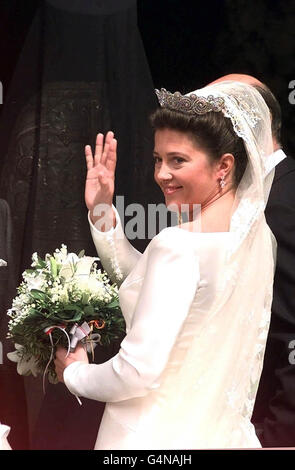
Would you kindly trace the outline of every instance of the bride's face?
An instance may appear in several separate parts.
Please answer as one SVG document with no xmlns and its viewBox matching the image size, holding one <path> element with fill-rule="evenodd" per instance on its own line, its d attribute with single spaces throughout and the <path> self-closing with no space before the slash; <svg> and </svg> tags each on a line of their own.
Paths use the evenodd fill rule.
<svg viewBox="0 0 295 470">
<path fill-rule="evenodd" d="M 164 193 L 166 205 L 172 207 L 176 204 L 179 209 L 182 204 L 203 204 L 212 198 L 218 191 L 219 184 L 218 182 L 219 176 L 217 165 L 212 163 L 205 151 L 197 148 L 192 139 L 186 134 L 175 130 L 167 129 L 155 131 L 154 161 L 155 159 L 154 174 L 155 180 Z"/>
</svg>

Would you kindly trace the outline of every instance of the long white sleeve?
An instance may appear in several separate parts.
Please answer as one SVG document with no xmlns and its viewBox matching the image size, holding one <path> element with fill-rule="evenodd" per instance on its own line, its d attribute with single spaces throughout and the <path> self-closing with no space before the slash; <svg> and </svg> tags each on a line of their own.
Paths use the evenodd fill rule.
<svg viewBox="0 0 295 470">
<path fill-rule="evenodd" d="M 192 236 L 179 229 L 165 229 L 150 242 L 146 268 L 144 277 L 130 329 L 122 343 L 119 353 L 107 362 L 97 365 L 78 362 L 69 365 L 64 372 L 64 381 L 71 392 L 77 395 L 105 402 L 114 402 L 146 395 L 153 384 L 163 371 L 168 360 L 172 348 L 188 313 L 199 283 L 199 268 L 197 254 L 192 248 Z"/>
<path fill-rule="evenodd" d="M 90 216 L 88 213 L 88 218 L 93 241 L 104 269 L 107 273 L 112 281 L 120 285 L 125 278 L 131 271 L 138 261 L 142 254 L 134 248 L 125 235 L 118 212 L 114 206 L 112 206 L 116 217 L 116 228 L 111 228 L 108 232 L 103 232 L 97 229 L 90 220 Z"/>
</svg>

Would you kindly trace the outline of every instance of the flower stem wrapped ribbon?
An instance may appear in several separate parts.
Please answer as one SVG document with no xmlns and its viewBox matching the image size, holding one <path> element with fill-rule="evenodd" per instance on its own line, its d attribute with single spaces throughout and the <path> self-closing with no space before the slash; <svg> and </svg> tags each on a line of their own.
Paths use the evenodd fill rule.
<svg viewBox="0 0 295 470">
<path fill-rule="evenodd" d="M 18 374 L 27 375 L 31 373 L 35 376 L 48 371 L 48 377 L 51 382 L 56 382 L 56 376 L 52 359 L 53 351 L 58 344 L 73 352 L 78 341 L 84 341 L 93 352 L 93 343 L 98 342 L 103 346 L 109 345 L 113 342 L 122 339 L 125 333 L 125 323 L 119 305 L 117 285 L 110 283 L 106 273 L 97 268 L 97 258 L 85 256 L 83 251 L 78 255 L 67 252 L 67 247 L 63 244 L 60 249 L 56 249 L 53 255 L 47 254 L 43 260 L 34 252 L 31 267 L 23 273 L 23 281 L 18 288 L 18 295 L 13 299 L 12 307 L 8 312 L 10 318 L 8 337 L 16 344 L 16 351 L 8 354 L 8 358 L 17 363 Z"/>
</svg>

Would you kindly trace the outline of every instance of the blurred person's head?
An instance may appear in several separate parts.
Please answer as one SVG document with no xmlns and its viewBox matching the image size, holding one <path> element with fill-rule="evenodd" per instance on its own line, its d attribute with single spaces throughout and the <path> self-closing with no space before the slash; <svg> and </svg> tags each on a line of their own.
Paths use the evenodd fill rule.
<svg viewBox="0 0 295 470">
<path fill-rule="evenodd" d="M 271 117 L 271 122 L 273 141 L 274 150 L 280 149 L 281 145 L 281 109 L 280 105 L 275 97 L 269 88 L 263 83 L 254 77 L 246 74 L 228 74 L 217 79 L 210 83 L 210 85 L 226 81 L 236 81 L 248 84 L 254 87 L 260 93 L 267 105 L 270 111 Z"/>
</svg>

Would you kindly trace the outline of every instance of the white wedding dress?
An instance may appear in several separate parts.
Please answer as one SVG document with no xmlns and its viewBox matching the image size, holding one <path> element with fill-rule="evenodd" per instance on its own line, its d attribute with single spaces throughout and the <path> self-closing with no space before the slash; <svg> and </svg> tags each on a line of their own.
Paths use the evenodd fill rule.
<svg viewBox="0 0 295 470">
<path fill-rule="evenodd" d="M 95 448 L 100 449 L 160 449 L 255 447 L 261 447 L 250 421 L 253 403 L 253 390 L 244 399 L 241 410 L 241 399 L 237 396 L 239 384 L 235 383 L 233 371 L 240 358 L 225 356 L 221 362 L 222 343 L 226 344 L 232 333 L 227 322 L 232 321 L 233 332 L 235 319 L 224 318 L 224 326 L 221 331 L 208 314 L 218 294 L 230 280 L 223 276 L 226 250 L 232 245 L 232 234 L 228 232 L 218 233 L 194 233 L 176 227 L 165 229 L 153 239 L 143 254 L 135 250 L 125 237 L 118 215 L 116 228 L 106 233 L 100 232 L 91 224 L 93 239 L 104 267 L 114 281 L 121 284 L 119 292 L 121 308 L 126 321 L 127 335 L 118 354 L 106 363 L 100 365 L 75 363 L 67 367 L 64 374 L 65 383 L 72 393 L 89 398 L 107 402 Z M 223 395 L 230 416 L 234 415 L 234 428 L 230 423 L 219 431 L 219 415 L 208 420 L 208 428 L 198 428 L 198 423 L 191 423 L 192 431 L 183 423 L 188 433 L 181 432 L 181 413 L 175 411 L 175 418 L 169 416 L 169 426 L 175 433 L 160 435 L 151 429 L 155 411 L 165 398 L 165 392 L 161 394 L 161 377 L 167 370 L 174 371 L 181 363 L 186 344 L 192 342 L 195 331 L 199 332 L 199 340 L 202 345 L 203 356 L 195 359 L 193 367 L 198 368 L 198 362 L 207 363 L 206 356 L 211 356 L 215 347 L 219 348 L 209 361 L 208 366 L 215 372 L 209 378 L 206 371 L 198 377 L 199 383 L 194 385 L 204 389 L 203 400 L 199 403 L 201 415 L 210 408 L 210 404 Z M 218 369 L 221 365 L 227 378 L 226 389 L 218 388 Z M 268 320 L 262 326 L 260 333 L 265 339 L 268 326 Z M 263 356 L 260 356 L 257 372 L 259 374 Z M 196 435 L 193 440 L 188 435 L 191 431 Z M 229 353 L 235 355 L 235 350 L 229 349 Z M 241 353 L 240 361 L 246 360 Z M 184 409 L 182 418 L 186 420 Z"/>
<path fill-rule="evenodd" d="M 243 138 L 248 157 L 248 165 L 236 192 L 229 232 L 203 233 L 187 231 L 178 227 L 166 228 L 154 237 L 142 255 L 127 241 L 117 213 L 116 227 L 105 234 L 91 226 L 92 236 L 102 263 L 112 280 L 120 284 L 119 295 L 121 308 L 126 321 L 126 336 L 117 355 L 102 365 L 73 362 L 64 371 L 64 381 L 72 393 L 107 403 L 96 442 L 95 449 L 163 449 L 256 448 L 261 446 L 250 421 L 262 368 L 271 310 L 275 251 L 275 244 L 270 230 L 265 221 L 264 210 L 273 177 L 273 172 L 266 177 L 267 157 L 273 150 L 269 110 L 259 93 L 251 86 L 234 82 L 224 82 L 193 92 L 202 98 L 216 96 L 224 103 L 224 117 L 230 119 L 237 135 Z"/>
</svg>

